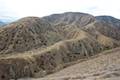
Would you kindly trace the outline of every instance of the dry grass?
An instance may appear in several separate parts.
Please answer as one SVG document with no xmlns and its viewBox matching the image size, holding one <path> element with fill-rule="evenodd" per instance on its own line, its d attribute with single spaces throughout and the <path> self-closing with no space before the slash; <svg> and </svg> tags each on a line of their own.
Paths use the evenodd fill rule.
<svg viewBox="0 0 120 80">
<path fill-rule="evenodd" d="M 114 32 L 116 29 L 109 25 L 103 24 L 104 23 L 99 23 L 99 24 L 94 21 L 95 20 L 93 16 L 86 14 L 79 14 L 83 17 L 81 18 L 80 16 L 78 17 L 72 13 L 71 13 L 73 17 L 67 16 L 64 16 L 64 18 L 59 17 L 61 21 L 55 24 L 53 24 L 47 21 L 42 18 L 42 19 L 35 17 L 29 17 L 21 19 L 13 23 L 7 25 L 6 27 L 0 28 L 0 64 L 1 62 L 0 68 L 1 66 L 0 71 L 7 70 L 6 72 L 2 74 L 1 72 L 0 76 L 4 74 L 11 78 L 32 77 L 42 77 L 49 74 L 56 72 L 72 64 L 73 64 L 79 60 L 83 60 L 87 58 L 87 59 L 98 54 L 103 51 L 106 50 L 120 46 L 119 45 L 119 36 L 117 33 L 120 31 Z M 67 17 L 69 20 L 69 17 L 70 17 L 70 20 L 64 21 Z M 103 29 L 108 29 L 103 31 L 102 32 Z M 74 20 L 75 17 L 75 22 Z M 79 22 L 80 19 L 80 24 Z M 82 27 L 85 26 L 87 27 Z"/>
<path fill-rule="evenodd" d="M 76 60 L 87 58 L 94 55 L 94 54 L 98 53 L 102 51 L 102 46 L 96 41 L 92 40 L 88 38 L 81 38 L 79 39 L 75 39 L 63 41 L 59 42 L 52 46 L 47 48 L 44 50 L 40 52 L 39 51 L 35 51 L 38 53 L 33 54 L 29 54 L 27 53 L 18 55 L 8 56 L 1 58 L 0 61 L 2 62 L 7 61 L 3 64 L 9 64 L 10 66 L 12 65 L 14 67 L 15 75 L 17 78 L 22 77 L 37 77 L 46 76 L 44 75 L 49 74 L 57 71 L 63 68 L 67 65 L 74 61 L 78 61 Z M 12 74 L 14 73 L 10 73 L 8 74 Z M 10 76 L 13 77 L 15 76 Z"/>
</svg>

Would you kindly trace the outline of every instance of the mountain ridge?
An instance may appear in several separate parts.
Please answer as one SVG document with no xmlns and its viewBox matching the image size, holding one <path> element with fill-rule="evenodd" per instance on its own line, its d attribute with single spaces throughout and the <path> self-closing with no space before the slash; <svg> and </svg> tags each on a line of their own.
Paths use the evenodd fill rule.
<svg viewBox="0 0 120 80">
<path fill-rule="evenodd" d="M 75 61 L 85 59 L 98 54 L 103 51 L 115 48 L 120 46 L 120 30 L 119 30 L 117 25 L 114 25 L 120 22 L 118 22 L 113 24 L 110 19 L 110 24 L 108 18 L 104 20 L 103 18 L 98 20 L 96 17 L 89 14 L 87 14 L 76 12 L 66 12 L 68 13 L 57 14 L 40 18 L 38 17 L 27 17 L 20 19 L 5 26 L 1 28 L 0 29 L 0 65 L 0 72 L 4 73 L 0 73 L 0 77 L 3 74 L 8 76 L 5 78 L 12 78 L 33 77 L 42 77 L 55 72 L 64 68 L 65 67 L 70 66 L 65 64 L 70 64 Z M 108 20 L 108 22 L 105 21 Z"/>
</svg>

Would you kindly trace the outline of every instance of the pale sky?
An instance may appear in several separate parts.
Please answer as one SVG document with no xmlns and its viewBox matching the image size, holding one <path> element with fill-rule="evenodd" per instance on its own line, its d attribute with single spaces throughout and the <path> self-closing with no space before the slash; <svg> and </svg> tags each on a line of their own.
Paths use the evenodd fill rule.
<svg viewBox="0 0 120 80">
<path fill-rule="evenodd" d="M 57 13 L 70 12 L 80 12 L 87 13 L 91 14 L 95 16 L 100 15 L 109 15 L 120 19 L 120 0 L 0 0 L 0 18 L 9 16 L 10 17 L 17 17 L 19 18 L 29 16 L 36 16 L 40 17 L 48 15 Z"/>
</svg>

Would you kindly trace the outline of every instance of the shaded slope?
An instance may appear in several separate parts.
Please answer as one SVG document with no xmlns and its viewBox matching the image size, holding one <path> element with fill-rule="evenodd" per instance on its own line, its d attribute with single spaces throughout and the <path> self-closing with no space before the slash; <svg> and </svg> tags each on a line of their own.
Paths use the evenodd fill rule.
<svg viewBox="0 0 120 80">
<path fill-rule="evenodd" d="M 118 40 L 120 40 L 120 32 L 119 34 L 120 30 L 113 26 L 109 24 L 105 23 L 95 23 L 96 29 L 104 35 L 112 38 Z"/>
<path fill-rule="evenodd" d="M 100 33 L 101 34 L 110 38 L 120 41 L 120 30 L 116 27 L 115 27 L 110 24 L 105 23 L 97 21 L 96 21 L 92 23 L 87 25 L 86 27 L 85 25 L 85 30 L 86 30 L 92 34 L 93 35 Z"/>
<path fill-rule="evenodd" d="M 111 16 L 96 16 L 96 19 L 99 21 L 109 24 L 114 25 L 112 26 L 116 27 L 120 29 L 120 20 L 115 18 Z"/>
<path fill-rule="evenodd" d="M 99 43 L 106 47 L 105 48 L 113 48 L 117 46 L 119 46 L 120 43 L 119 40 L 118 40 L 119 36 L 118 35 L 120 34 L 118 33 L 119 31 L 116 32 L 113 32 L 113 31 L 109 32 L 110 30 L 115 30 L 113 28 L 110 28 L 110 26 L 102 26 L 103 23 L 101 23 L 101 25 L 97 25 L 97 26 L 95 25 L 96 24 L 96 22 L 92 23 L 84 27 L 84 30 L 86 31 L 93 36 Z M 115 38 L 113 37 L 113 35 L 110 35 L 110 34 L 115 33 L 117 34 Z M 105 32 L 101 32 L 104 31 L 104 28 L 107 28 L 105 29 L 106 30 Z M 100 23 L 99 23 L 100 24 Z M 109 30 L 109 31 L 108 30 Z M 118 34 L 117 33 L 118 33 Z"/>
</svg>

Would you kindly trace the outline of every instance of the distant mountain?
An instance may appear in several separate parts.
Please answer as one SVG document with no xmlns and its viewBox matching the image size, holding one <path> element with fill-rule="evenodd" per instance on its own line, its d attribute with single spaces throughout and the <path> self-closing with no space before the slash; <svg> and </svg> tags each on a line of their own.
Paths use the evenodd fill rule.
<svg viewBox="0 0 120 80">
<path fill-rule="evenodd" d="M 0 26 L 4 25 L 5 23 L 1 21 L 0 22 Z"/>
<path fill-rule="evenodd" d="M 5 21 L 2 19 L 0 19 L 0 27 L 2 27 L 10 23 L 10 22 Z"/>
<path fill-rule="evenodd" d="M 19 18 L 14 17 L 4 16 L 0 16 L 0 26 L 4 26 L 8 24 L 17 20 Z"/>
</svg>

